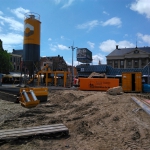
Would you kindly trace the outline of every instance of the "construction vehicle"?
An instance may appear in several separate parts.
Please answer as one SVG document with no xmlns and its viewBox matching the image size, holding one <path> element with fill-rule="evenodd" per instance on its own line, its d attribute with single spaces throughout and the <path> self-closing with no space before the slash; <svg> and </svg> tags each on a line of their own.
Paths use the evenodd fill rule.
<svg viewBox="0 0 150 150">
<path fill-rule="evenodd" d="M 37 106 L 40 102 L 44 102 L 47 101 L 48 93 L 48 88 L 44 87 L 35 88 L 31 87 L 26 87 L 28 88 L 20 88 L 20 94 L 17 98 L 17 102 L 20 102 L 22 106 L 27 107 L 33 107 Z"/>
<path fill-rule="evenodd" d="M 87 77 L 90 78 L 107 78 L 106 74 L 104 73 L 99 73 L 93 72 Z"/>
<path fill-rule="evenodd" d="M 37 105 L 41 102 L 43 102 L 47 101 L 48 91 L 47 85 L 50 83 L 54 82 L 55 87 L 56 86 L 58 78 L 57 76 L 58 74 L 62 74 L 63 78 L 63 83 L 64 87 L 66 86 L 67 76 L 68 72 L 66 71 L 54 71 L 50 70 L 50 68 L 48 64 L 46 64 L 43 69 L 37 72 L 37 86 L 39 87 L 26 87 L 26 84 L 24 88 L 20 88 L 20 92 L 16 102 L 20 102 L 24 107 L 33 107 Z M 46 87 L 40 87 L 41 78 L 44 79 L 44 84 L 45 82 Z M 30 83 L 35 81 L 34 80 L 32 77 L 28 82 L 25 83 L 30 84 Z"/>
<path fill-rule="evenodd" d="M 50 83 L 52 84 L 53 82 L 54 86 L 57 86 L 58 78 L 59 80 L 58 75 L 59 75 L 61 74 L 63 78 L 62 77 L 63 81 L 63 86 L 66 87 L 67 81 L 67 75 L 70 73 L 66 71 L 55 71 L 51 70 L 48 64 L 46 64 L 42 70 L 37 73 L 37 81 L 38 79 L 37 84 L 39 86 L 41 82 L 41 79 L 42 77 L 46 86 Z"/>
</svg>

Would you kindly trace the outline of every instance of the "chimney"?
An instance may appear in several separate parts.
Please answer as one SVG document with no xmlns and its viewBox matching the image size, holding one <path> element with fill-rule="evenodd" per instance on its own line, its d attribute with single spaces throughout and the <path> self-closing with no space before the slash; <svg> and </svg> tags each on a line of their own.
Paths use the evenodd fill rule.
<svg viewBox="0 0 150 150">
<path fill-rule="evenodd" d="M 118 45 L 116 45 L 116 49 L 118 49 Z"/>
</svg>

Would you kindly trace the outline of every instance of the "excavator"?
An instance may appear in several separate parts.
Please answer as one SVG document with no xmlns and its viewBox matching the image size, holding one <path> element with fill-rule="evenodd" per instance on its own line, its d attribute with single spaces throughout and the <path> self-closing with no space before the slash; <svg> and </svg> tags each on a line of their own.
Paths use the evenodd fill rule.
<svg viewBox="0 0 150 150">
<path fill-rule="evenodd" d="M 90 78 L 107 78 L 106 74 L 104 73 L 99 73 L 93 72 L 87 77 Z"/>
</svg>

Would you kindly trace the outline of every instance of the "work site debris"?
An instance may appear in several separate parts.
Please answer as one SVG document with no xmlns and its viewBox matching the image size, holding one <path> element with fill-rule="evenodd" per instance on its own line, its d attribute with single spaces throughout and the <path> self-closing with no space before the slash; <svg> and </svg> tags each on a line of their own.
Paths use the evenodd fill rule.
<svg viewBox="0 0 150 150">
<path fill-rule="evenodd" d="M 135 97 L 131 97 L 131 99 L 141 107 L 146 113 L 150 115 L 150 107 L 142 101 L 141 101 Z"/>
<path fill-rule="evenodd" d="M 47 125 L 39 126 L 24 128 L 17 128 L 6 130 L 0 130 L 0 141 L 3 140 L 7 140 L 16 139 L 20 137 L 27 137 L 31 136 L 49 134 L 60 133 L 64 135 L 68 135 L 69 133 L 69 131 L 67 127 L 63 124 L 54 124 L 50 125 Z"/>
<path fill-rule="evenodd" d="M 118 95 L 123 94 L 123 91 L 121 86 L 119 86 L 117 87 L 109 88 L 107 91 L 108 94 L 113 95 Z"/>
</svg>

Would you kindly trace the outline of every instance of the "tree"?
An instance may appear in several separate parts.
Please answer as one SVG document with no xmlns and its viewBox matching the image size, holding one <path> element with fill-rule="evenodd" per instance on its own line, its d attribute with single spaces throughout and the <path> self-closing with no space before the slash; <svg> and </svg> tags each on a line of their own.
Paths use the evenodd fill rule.
<svg viewBox="0 0 150 150">
<path fill-rule="evenodd" d="M 11 68 L 12 70 L 12 65 L 10 61 L 10 55 L 11 54 L 7 53 L 7 51 L 3 49 L 2 42 L 0 39 L 0 73 L 8 73 Z"/>
</svg>

